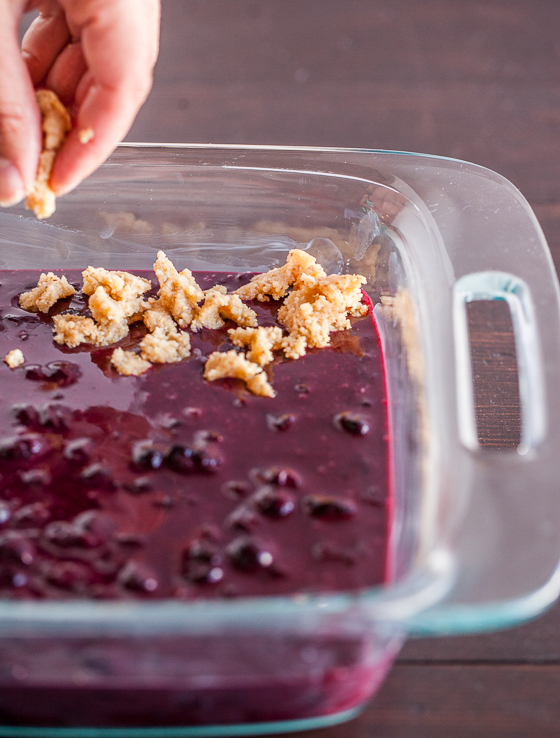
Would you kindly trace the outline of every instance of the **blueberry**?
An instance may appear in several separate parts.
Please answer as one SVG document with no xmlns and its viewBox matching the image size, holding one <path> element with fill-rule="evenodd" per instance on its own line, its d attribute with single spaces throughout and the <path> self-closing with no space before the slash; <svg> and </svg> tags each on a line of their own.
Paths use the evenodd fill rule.
<svg viewBox="0 0 560 738">
<path fill-rule="evenodd" d="M 156 418 L 157 424 L 163 428 L 170 430 L 176 427 L 182 423 L 170 413 L 163 413 Z"/>
<path fill-rule="evenodd" d="M 211 541 L 195 539 L 183 552 L 183 563 L 189 563 L 193 561 L 209 563 L 210 564 L 217 565 L 222 562 L 222 556 L 218 547 L 210 542 Z"/>
<path fill-rule="evenodd" d="M 47 380 L 41 365 L 28 364 L 26 368 L 25 373 L 25 378 L 34 381 L 43 381 Z"/>
<path fill-rule="evenodd" d="M 111 471 L 101 463 L 92 463 L 82 469 L 79 475 L 80 480 L 89 487 L 108 489 L 114 488 L 115 486 Z"/>
<path fill-rule="evenodd" d="M 217 584 L 223 579 L 224 573 L 222 568 L 203 563 L 204 564 L 194 564 L 186 571 L 184 573 L 185 578 L 192 582 L 199 584 Z"/>
<path fill-rule="evenodd" d="M 295 499 L 293 495 L 285 490 L 276 490 L 270 487 L 264 487 L 256 493 L 254 500 L 257 507 L 260 512 L 270 517 L 277 518 L 282 518 L 286 517 L 292 513 L 295 507 Z"/>
<path fill-rule="evenodd" d="M 72 417 L 72 411 L 66 406 L 54 403 L 49 403 L 39 410 L 38 422 L 41 426 L 57 432 L 64 432 L 69 430 Z"/>
<path fill-rule="evenodd" d="M 27 365 L 25 375 L 26 379 L 34 381 L 40 381 L 52 383 L 58 386 L 68 386 L 73 384 L 78 380 L 81 375 L 81 370 L 79 366 L 71 362 L 63 361 L 54 361 L 44 366 L 38 365 Z"/>
<path fill-rule="evenodd" d="M 0 459 L 20 461 L 41 455 L 48 449 L 47 442 L 39 435 L 35 434 L 24 434 L 24 435 L 7 438 L 0 441 Z"/>
<path fill-rule="evenodd" d="M 347 432 L 353 435 L 366 435 L 370 429 L 369 423 L 359 416 L 346 411 L 337 414 L 334 416 L 333 421 L 334 425 L 339 429 Z"/>
<path fill-rule="evenodd" d="M 192 458 L 193 458 L 195 464 L 195 468 L 199 471 L 210 473 L 217 471 L 217 469 L 221 464 L 223 460 L 221 455 L 217 450 L 210 446 L 204 448 L 193 450 Z"/>
<path fill-rule="evenodd" d="M 219 466 L 222 462 L 222 457 L 215 449 L 210 446 L 205 446 L 197 448 L 181 445 L 174 445 L 169 451 L 166 456 L 166 464 L 173 470 L 179 473 L 186 474 L 201 472 L 211 473 L 216 471 Z"/>
<path fill-rule="evenodd" d="M 174 471 L 184 474 L 188 474 L 195 471 L 195 461 L 193 458 L 193 451 L 190 447 L 182 445 L 174 445 L 168 452 L 165 458 L 167 466 Z"/>
<path fill-rule="evenodd" d="M 86 535 L 90 544 L 100 545 L 110 539 L 116 526 L 109 516 L 97 510 L 93 509 L 84 511 L 76 516 L 73 521 L 74 526 Z"/>
<path fill-rule="evenodd" d="M 26 535 L 21 532 L 10 530 L 0 533 L 0 563 L 14 563 L 21 564 L 28 566 L 32 564 L 35 558 L 35 548 L 33 544 Z"/>
<path fill-rule="evenodd" d="M 267 414 L 266 419 L 267 425 L 270 430 L 277 431 L 284 431 L 290 428 L 294 423 L 296 419 L 295 415 L 289 414 L 285 414 L 278 416 Z"/>
<path fill-rule="evenodd" d="M 43 567 L 42 573 L 45 580 L 49 583 L 61 589 L 72 591 L 84 591 L 92 578 L 92 572 L 86 565 L 76 562 L 70 561 L 58 562 L 50 563 Z"/>
<path fill-rule="evenodd" d="M 243 481 L 233 480 L 229 480 L 222 485 L 222 491 L 229 497 L 236 499 L 247 497 L 250 494 L 252 487 L 250 483 Z"/>
<path fill-rule="evenodd" d="M 296 471 L 290 468 L 282 467 L 271 467 L 257 472 L 257 476 L 264 481 L 268 483 L 280 486 L 285 486 L 295 488 L 301 487 L 302 483 L 302 478 Z"/>
<path fill-rule="evenodd" d="M 259 519 L 252 508 L 248 504 L 243 504 L 232 511 L 225 521 L 228 528 L 238 529 L 249 532 L 254 528 L 259 525 Z"/>
<path fill-rule="evenodd" d="M 329 521 L 338 521 L 350 519 L 357 513 L 357 506 L 351 499 L 315 494 L 304 497 L 302 501 L 302 505 L 305 512 L 313 517 Z"/>
<path fill-rule="evenodd" d="M 54 521 L 45 528 L 44 534 L 46 541 L 60 548 L 83 548 L 87 549 L 96 548 L 102 545 L 105 541 L 107 536 L 105 531 L 101 530 L 101 526 L 95 526 L 93 517 L 90 517 L 94 511 L 87 511 L 76 518 L 73 522 L 63 521 Z"/>
<path fill-rule="evenodd" d="M 4 524 L 10 520 L 12 512 L 10 507 L 6 501 L 0 500 L 0 524 Z"/>
<path fill-rule="evenodd" d="M 132 457 L 133 465 L 138 468 L 149 469 L 156 469 L 160 468 L 164 460 L 164 453 L 160 450 L 156 448 L 148 441 L 143 441 L 134 445 L 132 452 Z"/>
<path fill-rule="evenodd" d="M 149 593 L 154 592 L 158 587 L 158 581 L 152 572 L 145 566 L 130 560 L 118 574 L 118 582 L 125 588 L 135 591 Z"/>
<path fill-rule="evenodd" d="M 17 570 L 17 568 L 13 565 L 4 565 L 0 567 L 0 587 L 13 588 L 20 588 L 26 585 L 28 581 L 28 577 L 26 573 Z"/>
<path fill-rule="evenodd" d="M 274 557 L 268 546 L 264 543 L 252 537 L 246 536 L 242 536 L 233 540 L 228 546 L 226 550 L 229 559 L 234 567 L 246 572 L 255 572 L 268 569 L 274 561 Z"/>
<path fill-rule="evenodd" d="M 207 583 L 211 584 L 219 582 L 223 577 L 223 571 L 220 565 L 222 562 L 222 556 L 218 548 L 210 542 L 203 540 L 195 540 L 187 547 L 183 553 L 181 571 L 183 576 L 190 581 L 198 583 Z"/>
<path fill-rule="evenodd" d="M 209 442 L 213 442 L 220 443 L 223 441 L 223 436 L 215 431 L 202 430 L 196 432 L 194 437 L 195 445 L 205 444 Z"/>
<path fill-rule="evenodd" d="M 82 373 L 80 367 L 74 363 L 66 361 L 54 361 L 47 364 L 44 368 L 44 373 L 47 381 L 54 383 L 58 386 L 68 386 L 74 384 L 80 377 Z"/>
<path fill-rule="evenodd" d="M 45 528 L 44 535 L 46 541 L 62 548 L 81 547 L 88 548 L 87 542 L 82 531 L 67 521 L 54 521 Z"/>
<path fill-rule="evenodd" d="M 86 437 L 77 438 L 67 442 L 64 446 L 62 454 L 65 460 L 71 464 L 82 466 L 86 464 L 90 461 L 93 448 L 93 443 L 91 439 Z"/>
<path fill-rule="evenodd" d="M 40 317 L 35 315 L 25 315 L 5 314 L 2 319 L 9 322 L 15 326 L 19 326 L 23 324 L 37 324 L 41 322 Z"/>
<path fill-rule="evenodd" d="M 20 508 L 13 514 L 12 521 L 13 525 L 19 527 L 33 526 L 34 527 L 41 527 L 50 519 L 51 515 L 50 511 L 45 502 L 36 502 L 24 506 Z"/>
<path fill-rule="evenodd" d="M 51 476 L 48 470 L 45 469 L 36 468 L 28 470 L 19 470 L 18 476 L 23 484 L 34 487 L 44 487 L 51 483 Z"/>
<path fill-rule="evenodd" d="M 33 405 L 25 403 L 19 403 L 12 406 L 11 411 L 19 423 L 26 426 L 32 426 L 38 423 L 38 411 Z"/>
<path fill-rule="evenodd" d="M 152 487 L 152 483 L 149 477 L 139 477 L 124 486 L 130 492 L 134 494 L 142 494 L 151 491 Z"/>
</svg>

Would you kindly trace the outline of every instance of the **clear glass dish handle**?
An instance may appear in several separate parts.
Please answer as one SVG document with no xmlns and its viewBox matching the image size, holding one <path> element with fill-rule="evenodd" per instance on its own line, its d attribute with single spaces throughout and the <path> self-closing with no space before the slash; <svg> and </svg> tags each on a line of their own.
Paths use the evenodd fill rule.
<svg viewBox="0 0 560 738">
<path fill-rule="evenodd" d="M 457 580 L 449 595 L 442 603 L 412 617 L 408 625 L 412 634 L 433 634 L 469 632 L 513 625 L 539 614 L 560 595 L 560 446 L 558 442 L 558 418 L 555 408 L 558 400 L 560 368 L 556 357 L 560 335 L 548 335 L 539 324 L 532 291 L 524 280 L 508 272 L 486 271 L 468 274 L 458 279 L 453 288 L 453 327 L 455 346 L 458 443 L 458 453 L 467 456 L 469 496 L 468 508 L 459 530 L 451 537 L 450 546 L 458 562 Z M 504 300 L 509 306 L 515 339 L 521 411 L 521 441 L 517 449 L 496 451 L 480 447 L 477 436 L 466 304 L 476 300 Z M 551 312 L 559 313 L 556 303 Z"/>
</svg>

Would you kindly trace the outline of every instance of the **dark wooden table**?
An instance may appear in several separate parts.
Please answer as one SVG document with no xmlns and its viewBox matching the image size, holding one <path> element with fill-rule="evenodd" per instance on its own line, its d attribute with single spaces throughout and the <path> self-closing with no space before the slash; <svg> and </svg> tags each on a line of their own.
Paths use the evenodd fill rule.
<svg viewBox="0 0 560 738">
<path fill-rule="evenodd" d="M 153 92 L 130 133 L 129 140 L 145 141 L 284 144 L 365 147 L 415 151 L 463 158 L 494 169 L 512 180 L 528 198 L 542 224 L 556 263 L 560 267 L 560 2 L 554 0 L 282 0 L 163 0 L 162 46 Z M 506 632 L 482 636 L 410 641 L 379 694 L 362 716 L 352 723 L 315 733 L 316 738 L 509 738 L 556 737 L 560 735 L 560 610 L 557 606 L 534 623 Z M 489 444 L 511 443 L 516 434 L 516 385 L 506 324 L 494 316 L 495 339 L 477 365 L 482 389 L 479 424 Z M 504 409 L 502 421 L 495 426 L 484 410 L 497 402 Z M 479 311 L 473 318 L 473 331 L 487 323 L 489 317 Z M 497 388 L 483 389 L 499 367 L 503 370 Z"/>
</svg>

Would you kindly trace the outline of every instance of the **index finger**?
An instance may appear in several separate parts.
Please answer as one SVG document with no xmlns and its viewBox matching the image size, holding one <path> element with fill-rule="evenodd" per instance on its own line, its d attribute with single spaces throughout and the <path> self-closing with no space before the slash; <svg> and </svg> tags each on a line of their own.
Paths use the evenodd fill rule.
<svg viewBox="0 0 560 738">
<path fill-rule="evenodd" d="M 78 100 L 77 124 L 64 143 L 57 157 L 50 183 L 55 192 L 60 195 L 70 190 L 97 168 L 110 154 L 127 133 L 139 109 L 145 100 L 151 87 L 153 68 L 157 58 L 159 38 L 159 0 L 59 0 L 66 11 L 67 22 L 73 35 L 80 38 L 87 67 L 87 85 L 82 101 Z M 93 137 L 86 143 L 80 142 L 80 132 L 93 130 Z"/>
</svg>

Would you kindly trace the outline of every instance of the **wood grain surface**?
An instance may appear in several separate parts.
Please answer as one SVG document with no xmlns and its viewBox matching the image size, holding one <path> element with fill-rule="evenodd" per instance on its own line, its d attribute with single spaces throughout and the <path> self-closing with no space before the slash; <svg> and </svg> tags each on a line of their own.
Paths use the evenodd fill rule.
<svg viewBox="0 0 560 738">
<path fill-rule="evenodd" d="M 413 151 L 462 158 L 496 170 L 516 184 L 534 207 L 550 245 L 557 268 L 560 262 L 560 3 L 556 0 L 283 0 L 163 0 L 161 55 L 156 69 L 154 89 L 127 138 L 131 141 L 249 143 L 363 147 Z M 350 724 L 314 733 L 319 738 L 546 738 L 560 735 L 560 609 L 554 608 L 537 621 L 512 630 L 488 635 L 409 641 L 384 686 L 362 716 Z M 488 314 L 484 306 L 471 310 L 471 332 L 475 338 L 490 329 L 491 339 L 481 338 L 475 351 L 479 434 L 491 445 L 511 445 L 519 435 L 517 384 L 507 315 Z"/>
</svg>

